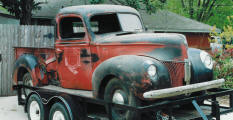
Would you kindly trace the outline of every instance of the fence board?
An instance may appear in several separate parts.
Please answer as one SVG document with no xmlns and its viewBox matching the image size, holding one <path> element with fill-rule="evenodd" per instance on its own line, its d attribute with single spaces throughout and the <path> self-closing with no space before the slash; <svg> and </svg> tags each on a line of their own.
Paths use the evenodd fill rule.
<svg viewBox="0 0 233 120">
<path fill-rule="evenodd" d="M 2 61 L 0 61 L 0 96 L 4 96 L 13 95 L 14 93 L 11 89 L 13 83 L 12 78 L 13 65 L 15 60 L 14 59 L 14 47 L 24 47 L 45 48 L 53 48 L 54 42 L 53 38 L 48 38 L 49 34 L 53 34 L 55 32 L 54 31 L 53 27 L 49 26 L 29 26 L 9 25 L 4 25 L 0 24 L 0 54 L 2 54 Z"/>
</svg>

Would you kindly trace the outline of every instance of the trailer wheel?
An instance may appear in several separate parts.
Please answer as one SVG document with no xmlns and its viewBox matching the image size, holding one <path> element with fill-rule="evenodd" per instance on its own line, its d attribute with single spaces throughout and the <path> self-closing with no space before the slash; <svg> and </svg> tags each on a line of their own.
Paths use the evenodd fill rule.
<svg viewBox="0 0 233 120">
<path fill-rule="evenodd" d="M 113 78 L 107 85 L 105 89 L 104 98 L 104 100 L 115 103 L 120 104 L 126 104 L 132 106 L 138 106 L 140 102 L 139 101 L 134 95 L 133 93 L 129 91 L 129 90 L 124 83 L 122 83 L 119 79 L 115 78 Z M 133 120 L 137 118 L 138 116 L 138 115 L 135 111 L 131 111 L 127 110 L 119 109 L 113 107 L 111 113 L 112 111 L 112 116 L 114 120 L 124 119 L 129 120 Z"/>
<path fill-rule="evenodd" d="M 59 103 L 55 103 L 52 107 L 49 114 L 49 120 L 70 120 L 69 114 L 67 110 L 63 104 L 58 102 Z"/>
<path fill-rule="evenodd" d="M 29 72 L 27 73 L 23 76 L 23 85 L 28 86 L 34 87 L 33 86 L 32 77 L 31 76 Z M 31 92 L 31 90 L 26 88 L 23 88 L 23 94 L 25 95 L 25 99 Z"/>
<path fill-rule="evenodd" d="M 27 107 L 28 117 L 29 120 L 44 120 L 45 117 L 43 116 L 45 115 L 44 108 L 39 97 L 37 96 L 39 95 L 34 94 L 32 95 L 31 95 L 27 103 Z"/>
</svg>

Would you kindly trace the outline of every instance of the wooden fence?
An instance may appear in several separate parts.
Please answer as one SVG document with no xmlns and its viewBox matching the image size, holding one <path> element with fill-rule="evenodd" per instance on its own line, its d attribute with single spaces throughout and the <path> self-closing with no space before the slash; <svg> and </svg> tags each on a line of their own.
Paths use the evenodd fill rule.
<svg viewBox="0 0 233 120">
<path fill-rule="evenodd" d="M 14 55 L 14 47 L 26 47 L 45 48 L 50 48 L 54 46 L 54 38 L 53 36 L 54 32 L 54 28 L 50 26 L 29 26 L 9 25 L 4 25 L 0 24 L 0 96 L 5 96 L 14 95 L 14 93 L 11 89 L 12 85 L 12 75 L 14 60 L 15 62 Z"/>
</svg>

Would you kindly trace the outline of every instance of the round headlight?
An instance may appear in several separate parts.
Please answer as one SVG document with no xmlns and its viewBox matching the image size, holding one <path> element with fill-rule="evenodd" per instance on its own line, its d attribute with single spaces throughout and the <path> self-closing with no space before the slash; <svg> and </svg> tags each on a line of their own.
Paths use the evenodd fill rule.
<svg viewBox="0 0 233 120">
<path fill-rule="evenodd" d="M 212 58 L 207 52 L 203 51 L 200 52 L 200 57 L 202 62 L 205 66 L 206 68 L 211 69 L 213 68 L 213 62 Z"/>
<path fill-rule="evenodd" d="M 147 70 L 147 72 L 150 77 L 154 77 L 156 75 L 157 71 L 156 67 L 154 65 L 150 65 Z"/>
</svg>

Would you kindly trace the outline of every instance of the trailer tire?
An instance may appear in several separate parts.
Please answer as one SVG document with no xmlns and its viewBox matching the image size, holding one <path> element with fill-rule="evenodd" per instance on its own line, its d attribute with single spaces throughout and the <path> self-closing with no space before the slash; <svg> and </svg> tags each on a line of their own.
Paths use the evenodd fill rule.
<svg viewBox="0 0 233 120">
<path fill-rule="evenodd" d="M 42 102 L 39 97 L 38 95 L 34 94 L 32 95 L 31 95 L 27 103 L 27 107 L 28 117 L 29 120 L 44 120 L 45 116 L 45 113 L 44 108 Z"/>
<path fill-rule="evenodd" d="M 33 87 L 33 83 L 32 78 L 29 72 L 28 71 L 25 75 L 24 73 L 23 79 L 22 83 L 23 81 L 23 85 L 28 86 L 29 86 Z M 31 92 L 31 90 L 26 88 L 23 88 L 23 93 L 25 96 L 26 99 L 27 97 Z"/>
<path fill-rule="evenodd" d="M 51 108 L 49 115 L 49 120 L 71 120 L 69 116 L 69 114 L 66 108 L 62 103 L 58 102 L 54 104 Z"/>
<path fill-rule="evenodd" d="M 104 100 L 115 103 L 122 104 L 126 104 L 132 106 L 138 106 L 140 102 L 139 101 L 134 95 L 132 92 L 130 92 L 126 85 L 119 80 L 120 79 L 114 78 L 110 80 L 105 89 L 104 98 Z M 125 110 L 120 109 L 120 110 L 113 107 L 111 113 L 112 111 L 112 118 L 115 120 L 134 120 L 138 118 L 138 116 L 137 112 L 133 111 Z M 116 96 L 120 97 L 119 99 L 120 101 L 117 100 Z"/>
</svg>

